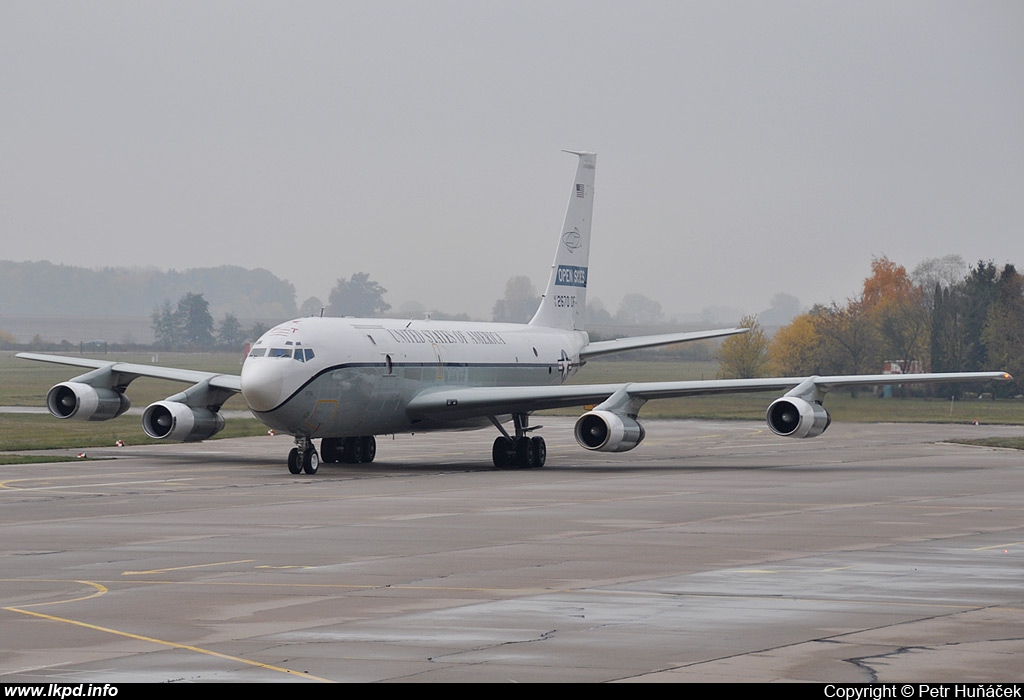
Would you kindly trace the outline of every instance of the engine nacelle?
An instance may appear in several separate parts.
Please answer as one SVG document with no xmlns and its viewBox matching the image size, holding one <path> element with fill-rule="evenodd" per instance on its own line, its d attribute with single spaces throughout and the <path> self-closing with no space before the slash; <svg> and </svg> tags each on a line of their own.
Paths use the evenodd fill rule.
<svg viewBox="0 0 1024 700">
<path fill-rule="evenodd" d="M 824 432 L 830 424 L 831 420 L 829 414 L 820 404 L 812 403 L 798 397 L 782 397 L 771 403 L 766 412 L 766 419 L 769 427 L 776 435 L 799 438 L 816 437 Z"/>
<path fill-rule="evenodd" d="M 130 400 L 123 393 L 112 389 L 95 387 L 79 382 L 66 382 L 54 386 L 48 392 L 46 401 L 49 412 L 57 418 L 85 421 L 102 421 L 112 419 L 122 414 L 130 408 Z"/>
<path fill-rule="evenodd" d="M 623 452 L 635 448 L 645 438 L 645 431 L 641 424 L 634 419 L 603 410 L 596 410 L 583 414 L 575 424 L 574 433 L 577 442 L 583 447 L 589 450 L 611 452 Z"/>
<path fill-rule="evenodd" d="M 153 438 L 179 442 L 197 442 L 213 436 L 224 428 L 224 418 L 218 413 L 202 408 L 194 408 L 182 403 L 171 401 L 160 401 L 150 405 L 144 410 L 142 422 L 145 433 Z"/>
</svg>

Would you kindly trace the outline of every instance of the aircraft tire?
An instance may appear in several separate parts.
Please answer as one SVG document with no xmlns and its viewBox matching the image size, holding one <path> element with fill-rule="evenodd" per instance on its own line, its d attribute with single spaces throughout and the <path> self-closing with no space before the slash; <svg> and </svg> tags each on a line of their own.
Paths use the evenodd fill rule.
<svg viewBox="0 0 1024 700">
<path fill-rule="evenodd" d="M 512 446 L 512 442 L 503 436 L 500 436 L 495 439 L 492 449 L 492 460 L 495 467 L 499 469 L 504 469 L 510 466 L 511 458 L 513 454 Z"/>
<path fill-rule="evenodd" d="M 343 461 L 347 463 L 358 464 L 364 462 L 364 455 L 362 439 L 358 437 L 351 437 L 344 440 L 344 454 Z"/>
<path fill-rule="evenodd" d="M 544 466 L 546 462 L 546 443 L 543 437 L 537 436 L 530 439 L 533 445 L 533 458 L 529 467 L 535 468 L 539 468 Z"/>
<path fill-rule="evenodd" d="M 302 460 L 302 468 L 306 474 L 313 475 L 317 473 L 320 462 L 319 456 L 315 448 L 309 448 L 304 454 Z"/>
<path fill-rule="evenodd" d="M 288 455 L 288 469 L 291 474 L 300 474 L 303 468 L 301 457 L 297 448 L 292 448 Z"/>
<path fill-rule="evenodd" d="M 341 455 L 342 451 L 341 440 L 337 438 L 322 438 L 321 443 L 320 455 L 322 463 L 335 463 L 341 461 Z"/>
<path fill-rule="evenodd" d="M 374 461 L 376 453 L 376 441 L 373 435 L 360 438 L 362 450 L 362 461 L 365 463 L 371 463 Z"/>
<path fill-rule="evenodd" d="M 526 437 L 517 440 L 515 446 L 515 460 L 517 468 L 530 468 L 535 466 L 536 451 L 533 439 Z"/>
</svg>

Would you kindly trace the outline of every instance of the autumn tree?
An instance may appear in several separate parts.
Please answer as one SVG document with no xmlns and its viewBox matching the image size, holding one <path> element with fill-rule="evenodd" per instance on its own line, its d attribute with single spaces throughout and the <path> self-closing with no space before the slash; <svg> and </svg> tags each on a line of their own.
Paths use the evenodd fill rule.
<svg viewBox="0 0 1024 700">
<path fill-rule="evenodd" d="M 719 373 L 722 378 L 751 378 L 761 376 L 768 362 L 769 339 L 754 315 L 742 318 L 738 327 L 751 329 L 746 333 L 730 336 L 723 341 L 718 354 L 719 364 Z"/>
<path fill-rule="evenodd" d="M 914 286 L 904 266 L 896 264 L 883 256 L 873 258 L 871 264 L 871 275 L 864 280 L 861 299 L 866 308 L 870 310 L 891 299 L 902 298 L 909 295 Z"/>
<path fill-rule="evenodd" d="M 777 330 L 771 340 L 768 351 L 769 364 L 772 374 L 779 376 L 800 376 L 823 373 L 825 369 L 824 344 L 823 339 L 818 329 L 818 316 L 813 313 L 805 313 L 795 317 L 786 325 Z"/>
<path fill-rule="evenodd" d="M 844 306 L 839 306 L 835 302 L 829 307 L 817 306 L 811 313 L 817 313 L 816 326 L 822 338 L 823 367 L 831 374 L 877 373 L 878 355 L 878 333 L 861 299 L 852 299 Z"/>
<path fill-rule="evenodd" d="M 914 293 L 907 298 L 890 301 L 875 310 L 875 319 L 881 336 L 884 340 L 888 356 L 901 362 L 901 366 L 908 370 L 914 360 L 923 362 L 929 358 L 930 332 L 930 315 L 924 304 L 924 297 L 919 288 L 914 288 Z"/>
<path fill-rule="evenodd" d="M 900 361 L 902 367 L 909 368 L 913 360 L 925 361 L 929 356 L 929 329 L 931 318 L 922 289 L 914 283 L 904 266 L 898 265 L 884 256 L 871 260 L 872 275 L 865 279 L 861 300 L 865 312 L 874 323 L 880 337 L 885 358 Z"/>
</svg>

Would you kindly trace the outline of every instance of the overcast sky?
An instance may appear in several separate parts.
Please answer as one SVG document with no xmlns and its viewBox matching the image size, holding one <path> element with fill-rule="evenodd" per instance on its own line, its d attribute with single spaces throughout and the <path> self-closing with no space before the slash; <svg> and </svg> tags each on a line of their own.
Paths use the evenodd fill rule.
<svg viewBox="0 0 1024 700">
<path fill-rule="evenodd" d="M 299 302 L 313 294 L 325 300 L 336 279 L 364 270 L 389 290 L 386 299 L 396 308 L 406 301 L 487 319 L 509 276 L 525 274 L 543 288 L 577 163 L 563 148 L 599 153 L 589 292 L 613 312 L 624 294 L 638 292 L 657 299 L 670 314 L 718 305 L 760 312 L 778 291 L 797 296 L 804 306 L 857 295 L 873 256 L 885 255 L 910 269 L 926 258 L 958 253 L 968 261 L 1024 262 L 1024 2 L 594 2 L 442 2 L 0 2 L 0 260 L 41 260 L 83 266 L 264 267 L 295 284 Z"/>
</svg>

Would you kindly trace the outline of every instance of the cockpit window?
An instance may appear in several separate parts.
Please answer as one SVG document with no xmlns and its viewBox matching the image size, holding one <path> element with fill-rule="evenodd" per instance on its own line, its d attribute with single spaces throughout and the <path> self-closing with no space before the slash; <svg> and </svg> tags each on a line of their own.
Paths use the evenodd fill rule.
<svg viewBox="0 0 1024 700">
<path fill-rule="evenodd" d="M 296 348 L 294 356 L 294 359 L 300 362 L 305 362 L 311 360 L 314 356 L 313 350 L 309 348 Z"/>
<path fill-rule="evenodd" d="M 290 347 L 278 347 L 274 348 L 252 348 L 248 357 L 263 357 L 293 359 L 300 362 L 306 362 L 312 360 L 315 355 L 313 349 L 298 347 L 294 348 Z"/>
</svg>

